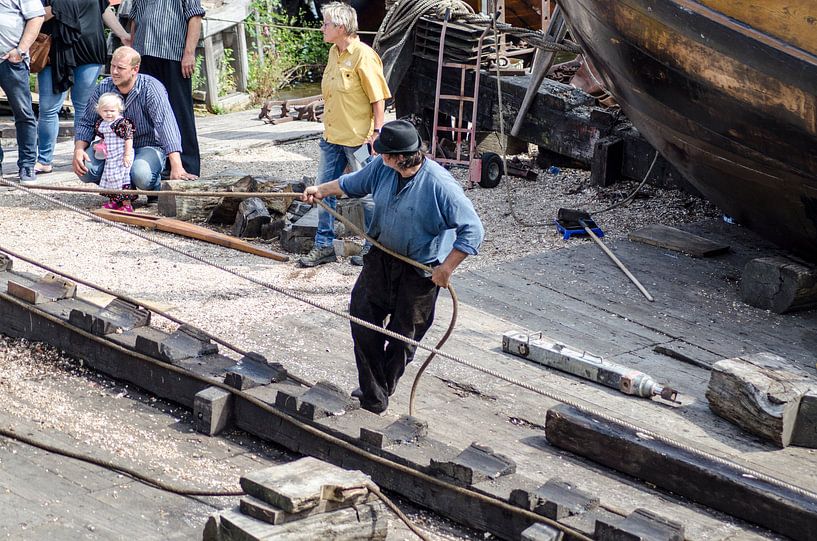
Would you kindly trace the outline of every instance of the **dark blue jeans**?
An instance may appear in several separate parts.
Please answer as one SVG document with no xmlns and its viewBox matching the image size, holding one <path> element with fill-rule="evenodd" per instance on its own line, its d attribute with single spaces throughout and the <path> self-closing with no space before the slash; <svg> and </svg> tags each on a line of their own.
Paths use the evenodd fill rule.
<svg viewBox="0 0 817 541">
<path fill-rule="evenodd" d="M 348 165 L 352 171 L 359 171 L 363 166 L 354 156 L 354 152 L 360 147 L 349 147 L 330 143 L 322 138 L 319 143 L 320 155 L 316 184 L 321 184 L 335 180 L 341 176 Z M 319 208 L 319 219 L 315 241 L 315 246 L 319 248 L 331 247 L 334 239 L 334 217 L 323 209 Z M 370 194 L 361 199 L 363 206 L 365 228 L 368 230 L 374 211 L 374 202 Z M 332 209 L 336 209 L 336 198 L 333 196 L 322 199 Z"/>
<path fill-rule="evenodd" d="M 5 92 L 15 120 L 16 136 L 18 147 L 18 168 L 28 167 L 33 168 L 37 158 L 37 125 L 32 106 L 31 90 L 29 84 L 29 77 L 30 73 L 28 64 L 24 61 L 15 64 L 7 60 L 0 62 L 0 87 Z M 0 147 L 0 164 L 2 163 L 3 157 L 2 147 Z"/>
</svg>

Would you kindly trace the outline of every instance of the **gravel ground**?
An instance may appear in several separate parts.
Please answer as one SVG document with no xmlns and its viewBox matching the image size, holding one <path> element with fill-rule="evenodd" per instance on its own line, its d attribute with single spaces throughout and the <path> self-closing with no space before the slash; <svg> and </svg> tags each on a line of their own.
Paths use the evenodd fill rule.
<svg viewBox="0 0 817 541">
<path fill-rule="evenodd" d="M 591 186 L 589 170 L 563 169 L 557 174 L 551 174 L 534 167 L 538 177 L 536 181 L 506 176 L 496 189 L 475 188 L 466 190 L 486 228 L 486 237 L 479 257 L 468 258 L 462 266 L 463 270 L 488 266 L 547 250 L 559 249 L 578 242 L 593 242 L 588 239 L 571 239 L 570 243 L 564 242 L 552 223 L 560 207 L 588 210 L 600 210 L 626 198 L 637 186 L 637 182 L 622 182 L 607 188 Z M 625 238 L 627 233 L 645 224 L 658 223 L 674 226 L 720 215 L 720 211 L 712 204 L 684 192 L 645 186 L 630 203 L 601 215 L 593 216 L 610 239 Z M 214 175 L 222 172 L 239 170 L 252 174 L 274 174 L 283 178 L 314 177 L 317 171 L 318 141 L 308 141 L 278 147 L 259 154 L 256 150 L 246 150 L 216 157 L 204 164 L 203 175 Z M 451 172 L 463 187 L 467 187 L 467 170 L 455 169 Z M 519 160 L 530 165 L 535 164 L 535 155 L 519 155 Z"/>
<path fill-rule="evenodd" d="M 346 346 L 305 343 L 284 318 L 300 310 L 308 319 L 315 309 L 172 253 L 149 242 L 118 232 L 23 192 L 0 190 L 1 245 L 64 271 L 172 310 L 175 315 L 247 349 L 275 348 L 276 360 L 313 380 L 325 379 L 350 388 L 356 383 L 325 367 L 330 363 L 311 363 L 310 356 L 331 356 L 331 348 Z M 109 411 L 86 410 L 67 389 L 79 389 L 79 393 L 103 395 L 114 404 L 127 404 L 129 398 L 148 402 L 156 400 L 85 370 L 80 363 L 46 347 L 0 338 L 0 392 L 5 413 L 42 425 L 43 429 L 60 431 L 112 455 L 155 470 L 163 460 L 181 452 L 172 438 L 126 424 L 118 424 Z M 622 183 L 602 190 L 589 185 L 589 172 L 565 169 L 554 175 L 539 171 L 536 182 L 506 177 L 497 189 L 475 188 L 467 191 L 484 223 L 487 234 L 480 256 L 467 259 L 461 270 L 475 269 L 589 240 L 563 241 L 551 224 L 559 207 L 598 210 L 624 198 L 636 183 Z M 224 267 L 252 274 L 254 278 L 269 282 L 343 311 L 359 269 L 343 261 L 313 269 L 299 269 L 294 261 L 282 264 L 161 233 L 145 233 L 181 250 L 191 251 Z M 658 223 L 675 226 L 720 214 L 716 207 L 681 192 L 647 187 L 630 204 L 595 218 L 610 239 L 620 238 L 643 224 Z M 204 159 L 203 177 L 230 170 L 298 179 L 316 174 L 318 141 L 236 151 Z M 166 471 L 167 475 L 185 482 L 233 486 L 237 472 L 222 468 L 216 459 L 203 455 L 189 460 L 187 467 Z M 483 536 L 459 530 L 444 521 L 414 510 L 412 515 L 442 539 L 468 539 Z M 100 207 L 101 198 L 80 194 L 57 194 L 58 200 L 88 210 Z M 167 403 L 158 409 L 189 423 L 189 413 Z M 278 452 L 263 445 L 257 448 L 259 456 L 276 457 Z M 103 303 L 105 298 L 81 287 L 79 291 Z M 17 261 L 14 270 L 42 272 Z M 454 176 L 465 186 L 465 171 L 455 169 Z M 281 250 L 274 240 L 269 248 Z M 104 424 L 106 438 L 99 437 Z"/>
</svg>

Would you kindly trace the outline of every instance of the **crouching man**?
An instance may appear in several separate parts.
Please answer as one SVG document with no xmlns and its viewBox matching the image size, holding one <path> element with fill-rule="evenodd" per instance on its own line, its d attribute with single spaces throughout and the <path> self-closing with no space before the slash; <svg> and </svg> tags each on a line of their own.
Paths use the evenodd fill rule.
<svg viewBox="0 0 817 541">
<path fill-rule="evenodd" d="M 484 236 L 484 229 L 470 201 L 448 171 L 423 155 L 419 136 L 410 122 L 398 120 L 384 125 L 373 146 L 379 156 L 362 170 L 342 176 L 337 180 L 305 189 L 303 199 L 311 203 L 324 197 L 345 195 L 358 198 L 371 194 L 376 205 L 367 234 L 389 249 L 434 269 L 429 274 L 374 247 L 365 257 L 365 264 L 351 293 L 350 314 L 382 328 L 388 318 L 387 330 L 420 341 L 432 324 L 439 287 L 448 287 L 452 273 L 468 255 L 476 255 Z M 360 387 L 358 394 L 363 408 L 376 413 L 385 411 L 407 364 L 413 360 L 416 347 L 353 323 L 351 328 Z"/>
</svg>

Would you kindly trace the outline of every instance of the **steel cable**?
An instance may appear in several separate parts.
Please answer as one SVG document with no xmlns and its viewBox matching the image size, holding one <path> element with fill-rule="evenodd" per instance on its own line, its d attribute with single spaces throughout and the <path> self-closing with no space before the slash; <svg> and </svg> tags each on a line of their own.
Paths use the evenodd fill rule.
<svg viewBox="0 0 817 541">
<path fill-rule="evenodd" d="M 432 347 L 424 345 L 415 340 L 398 334 L 341 311 L 287 290 L 274 284 L 257 279 L 245 273 L 230 269 L 220 264 L 209 261 L 200 256 L 186 252 L 158 239 L 152 239 L 148 236 L 117 223 L 106 220 L 87 211 L 43 194 L 39 194 L 19 184 L 0 178 L 0 183 L 16 188 L 83 215 L 93 220 L 116 228 L 164 247 L 174 252 L 274 291 L 367 328 L 457 363 L 563 404 L 570 406 L 583 413 L 623 427 L 653 439 L 688 452 L 699 457 L 707 459 L 773 485 L 790 490 L 805 497 L 817 500 L 817 493 L 805 489 L 708 452 L 699 449 L 628 421 L 591 408 L 576 400 L 565 398 L 564 393 L 558 393 L 540 388 Z M 0 252 L 5 250 L 0 246 Z"/>
</svg>

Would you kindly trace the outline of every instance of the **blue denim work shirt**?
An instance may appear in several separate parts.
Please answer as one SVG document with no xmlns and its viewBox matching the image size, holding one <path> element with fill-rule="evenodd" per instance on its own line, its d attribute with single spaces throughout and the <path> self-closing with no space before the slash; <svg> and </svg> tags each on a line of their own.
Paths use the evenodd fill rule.
<svg viewBox="0 0 817 541">
<path fill-rule="evenodd" d="M 348 196 L 359 198 L 371 193 L 375 204 L 374 215 L 367 233 L 388 248 L 423 264 L 434 265 L 443 262 L 453 247 L 469 255 L 476 255 L 484 236 L 483 226 L 471 203 L 460 186 L 446 169 L 426 157 L 417 174 L 399 193 L 395 193 L 398 183 L 397 172 L 384 164 L 382 158 L 378 156 L 360 171 L 341 176 L 339 180 L 340 187 Z"/>
</svg>

